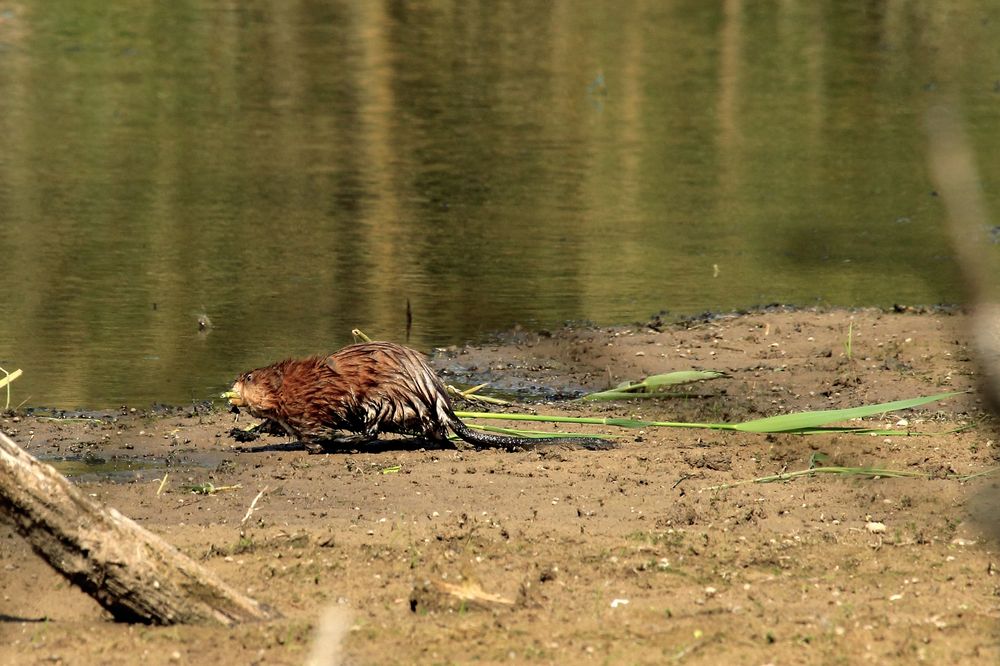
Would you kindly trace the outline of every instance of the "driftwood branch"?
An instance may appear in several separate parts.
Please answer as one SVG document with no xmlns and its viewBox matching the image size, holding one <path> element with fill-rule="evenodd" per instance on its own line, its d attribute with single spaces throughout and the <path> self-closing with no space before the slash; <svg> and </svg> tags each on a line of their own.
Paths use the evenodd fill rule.
<svg viewBox="0 0 1000 666">
<path fill-rule="evenodd" d="M 164 624 L 212 622 L 227 625 L 276 617 L 277 613 L 234 591 L 213 573 L 205 569 L 162 539 L 113 509 L 104 509 L 85 495 L 52 467 L 39 461 L 21 449 L 8 437 L 0 433 L 0 519 L 7 522 L 58 572 L 93 598 L 119 621 Z"/>
</svg>

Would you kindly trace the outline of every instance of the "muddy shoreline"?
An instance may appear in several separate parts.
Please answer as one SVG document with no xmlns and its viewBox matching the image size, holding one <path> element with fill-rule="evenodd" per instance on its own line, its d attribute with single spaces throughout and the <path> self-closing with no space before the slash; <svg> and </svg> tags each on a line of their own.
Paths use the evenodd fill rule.
<svg viewBox="0 0 1000 666">
<path fill-rule="evenodd" d="M 621 430 L 620 447 L 610 452 L 556 451 L 541 454 L 414 449 L 403 446 L 312 456 L 274 437 L 241 446 L 227 435 L 235 417 L 216 404 L 64 415 L 42 410 L 0 419 L 0 427 L 30 452 L 62 465 L 88 493 L 156 532 L 249 594 L 283 611 L 285 619 L 240 629 L 132 627 L 111 622 L 96 604 L 61 581 L 5 526 L 0 531 L 0 663 L 304 663 L 320 616 L 333 607 L 349 614 L 345 663 L 662 663 L 875 662 L 995 663 L 1000 656 L 1000 600 L 996 476 L 955 479 L 997 467 L 997 425 L 973 392 L 869 422 L 922 434 L 903 436 L 774 436 L 677 429 Z M 510 407 L 514 411 L 681 421 L 737 421 L 791 411 L 845 407 L 975 387 L 977 376 L 965 335 L 966 315 L 952 309 L 899 312 L 773 309 L 664 324 L 506 334 L 478 347 L 441 349 L 431 360 L 446 382 L 468 385 L 489 377 L 498 393 L 544 399 Z M 725 371 L 729 378 L 699 385 L 682 399 L 594 404 L 563 399 L 655 373 L 693 368 Z M 821 453 L 828 464 L 919 471 L 925 478 L 804 477 L 788 483 L 748 484 L 713 492 L 711 486 L 807 468 Z M 454 607 L 436 591 L 439 584 L 475 585 L 510 604 Z M 255 495 L 265 493 L 250 520 L 242 521 Z M 209 483 L 224 490 L 207 495 L 190 492 Z"/>
</svg>

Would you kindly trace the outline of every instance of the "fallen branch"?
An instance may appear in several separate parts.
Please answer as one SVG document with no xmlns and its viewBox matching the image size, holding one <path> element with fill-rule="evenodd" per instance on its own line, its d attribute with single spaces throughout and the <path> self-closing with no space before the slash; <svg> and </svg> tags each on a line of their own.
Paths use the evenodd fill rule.
<svg viewBox="0 0 1000 666">
<path fill-rule="evenodd" d="M 10 524 L 50 566 L 93 598 L 118 621 L 164 624 L 215 622 L 227 626 L 243 622 L 270 619 L 280 614 L 229 588 L 218 576 L 199 565 L 158 536 L 146 530 L 114 509 L 99 506 L 53 468 L 39 461 L 20 448 L 8 437 L 0 433 L 0 519 Z"/>
</svg>

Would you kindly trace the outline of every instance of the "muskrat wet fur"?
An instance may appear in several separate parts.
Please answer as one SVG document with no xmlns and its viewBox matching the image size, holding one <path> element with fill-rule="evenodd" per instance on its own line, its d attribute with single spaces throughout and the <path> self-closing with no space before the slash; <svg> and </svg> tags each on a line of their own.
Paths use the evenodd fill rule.
<svg viewBox="0 0 1000 666">
<path fill-rule="evenodd" d="M 455 415 L 443 384 L 419 352 L 391 342 L 367 342 L 348 346 L 330 355 L 287 360 L 244 373 L 237 379 L 228 395 L 233 406 L 246 409 L 253 416 L 274 422 L 312 451 L 321 451 L 325 444 L 356 444 L 376 440 L 382 432 L 416 435 L 438 443 L 448 442 L 448 429 L 475 448 L 527 449 L 555 445 L 571 448 L 602 449 L 614 448 L 614 443 L 604 439 L 563 437 L 525 438 L 480 432 L 469 428 Z"/>
</svg>

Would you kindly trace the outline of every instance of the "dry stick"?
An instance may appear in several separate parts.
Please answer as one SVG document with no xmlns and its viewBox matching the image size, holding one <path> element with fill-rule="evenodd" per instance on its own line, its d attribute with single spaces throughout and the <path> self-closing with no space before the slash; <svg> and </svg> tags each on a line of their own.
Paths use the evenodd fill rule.
<svg viewBox="0 0 1000 666">
<path fill-rule="evenodd" d="M 0 372 L 4 373 L 5 377 L 0 380 L 0 388 L 6 387 L 6 400 L 4 410 L 9 409 L 11 392 L 10 384 L 22 374 L 22 369 L 17 369 L 12 372 L 8 372 L 4 368 L 0 367 Z"/>
<path fill-rule="evenodd" d="M 42 463 L 17 446 L 10 438 L 0 433 L 0 521 L 7 522 L 58 572 L 93 598 L 119 621 L 165 624 L 209 622 L 228 625 L 278 617 L 278 613 L 233 590 L 212 572 L 206 570 L 158 536 L 146 530 L 114 509 L 101 507 L 50 466 Z"/>
<path fill-rule="evenodd" d="M 261 499 L 264 494 L 268 489 L 268 486 L 265 486 L 257 495 L 252 502 L 249 507 L 245 515 L 241 521 L 241 524 L 245 524 L 247 520 L 249 520 L 253 513 L 259 500 Z"/>
</svg>

